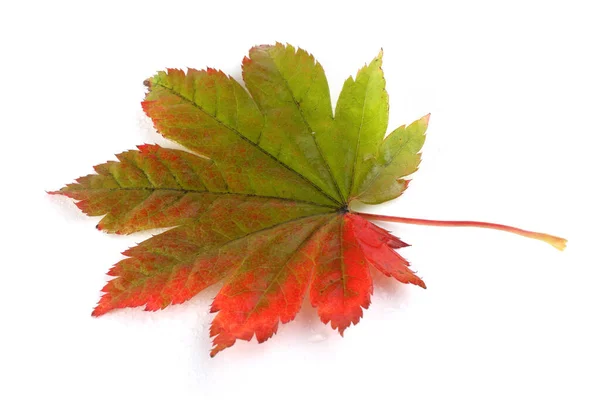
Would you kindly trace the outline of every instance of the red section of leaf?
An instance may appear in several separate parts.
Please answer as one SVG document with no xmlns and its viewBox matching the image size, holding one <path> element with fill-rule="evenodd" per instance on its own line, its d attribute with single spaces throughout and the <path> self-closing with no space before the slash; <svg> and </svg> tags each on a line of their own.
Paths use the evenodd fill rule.
<svg viewBox="0 0 600 400">
<path fill-rule="evenodd" d="M 409 262 L 391 248 L 407 246 L 406 244 L 388 232 L 359 216 L 350 214 L 347 217 L 352 230 L 357 233 L 358 243 L 366 259 L 377 269 L 387 276 L 391 276 L 403 283 L 411 283 L 426 289 L 425 283 L 409 269 Z"/>
<path fill-rule="evenodd" d="M 298 224 L 307 224 L 315 212 L 315 208 L 278 200 L 258 198 L 241 199 L 235 196 L 216 199 L 193 225 L 179 227 L 153 237 L 124 252 L 128 258 L 120 261 L 109 271 L 109 275 L 118 277 L 107 283 L 103 290 L 105 293 L 92 315 L 98 316 L 116 308 L 144 306 L 146 311 L 153 311 L 186 301 L 203 289 L 217 282 L 249 259 L 254 260 L 250 254 L 261 256 L 260 247 L 280 230 L 293 228 Z M 223 222 L 224 217 L 228 219 L 228 223 Z"/>
<path fill-rule="evenodd" d="M 323 227 L 318 238 L 320 242 L 320 248 L 310 288 L 310 297 L 312 305 L 317 308 L 321 320 L 325 323 L 331 322 L 332 328 L 339 330 L 340 334 L 352 323 L 356 325 L 362 316 L 362 308 L 368 308 L 373 288 L 368 264 L 357 240 L 349 214 L 346 214 L 335 219 Z"/>
<path fill-rule="evenodd" d="M 249 340 L 255 335 L 259 343 L 268 340 L 277 330 L 279 320 L 283 323 L 291 321 L 300 309 L 309 281 L 310 275 L 315 264 L 315 251 L 319 246 L 318 234 L 316 232 L 325 221 L 330 220 L 331 215 L 310 220 L 287 224 L 272 232 L 270 240 L 259 246 L 254 253 L 243 262 L 216 297 L 211 308 L 211 312 L 218 312 L 211 327 L 211 335 L 215 346 L 211 353 L 211 357 L 224 349 L 233 345 L 237 339 Z"/>
<path fill-rule="evenodd" d="M 357 324 L 364 313 L 362 309 L 368 308 L 373 288 L 369 267 L 373 265 L 389 276 L 410 273 L 403 258 L 376 257 L 369 259 L 375 249 L 396 254 L 389 246 L 406 245 L 394 236 L 358 216 L 347 213 L 294 223 L 290 223 L 271 231 L 270 242 L 260 243 L 233 274 L 214 300 L 211 312 L 218 312 L 211 328 L 214 345 L 211 356 L 233 345 L 237 339 L 248 340 L 255 336 L 259 342 L 264 342 L 277 332 L 279 322 L 285 323 L 291 321 L 299 310 L 308 286 L 312 305 L 317 309 L 323 323 L 329 323 L 342 334 L 351 324 Z M 419 279 L 413 275 L 414 284 Z"/>
</svg>

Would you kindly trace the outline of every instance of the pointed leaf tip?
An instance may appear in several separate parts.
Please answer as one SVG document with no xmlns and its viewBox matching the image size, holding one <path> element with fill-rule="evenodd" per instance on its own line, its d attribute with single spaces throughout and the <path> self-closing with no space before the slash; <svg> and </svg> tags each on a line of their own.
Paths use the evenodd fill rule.
<svg viewBox="0 0 600 400">
<path fill-rule="evenodd" d="M 428 114 L 423 117 L 422 116 L 422 121 L 427 125 L 429 124 L 429 120 L 430 120 L 431 113 L 428 113 Z"/>
</svg>

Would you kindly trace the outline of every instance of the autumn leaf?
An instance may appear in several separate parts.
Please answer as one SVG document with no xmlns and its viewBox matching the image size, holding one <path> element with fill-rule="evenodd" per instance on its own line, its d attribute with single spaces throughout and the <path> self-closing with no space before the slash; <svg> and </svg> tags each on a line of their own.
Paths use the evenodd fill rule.
<svg viewBox="0 0 600 400">
<path fill-rule="evenodd" d="M 103 216 L 97 229 L 122 235 L 153 228 L 172 228 L 123 252 L 126 257 L 107 272 L 112 278 L 103 289 L 104 294 L 92 314 L 96 317 L 118 308 L 143 306 L 149 312 L 184 302 L 210 286 L 224 280 L 224 284 L 212 303 L 211 312 L 216 313 L 210 331 L 214 345 L 211 356 L 232 345 L 239 339 L 265 341 L 276 333 L 279 325 L 293 320 L 307 295 L 323 321 L 341 333 L 359 321 L 371 301 L 373 272 L 425 288 L 425 283 L 410 270 L 408 262 L 394 250 L 408 245 L 367 219 L 445 226 L 480 226 L 504 230 L 540 239 L 563 249 L 564 239 L 496 224 L 460 221 L 430 221 L 352 212 L 352 201 L 375 205 L 399 197 L 408 185 L 406 177 L 417 170 L 429 120 L 429 114 L 388 134 L 388 100 L 382 68 L 382 53 L 345 81 L 336 108 L 332 109 L 328 84 L 322 67 L 308 52 L 286 45 L 252 47 L 242 66 L 245 86 L 216 69 L 160 72 L 145 82 L 149 88 L 142 106 L 160 134 L 186 147 L 189 151 L 174 150 L 148 144 L 117 155 L 117 159 L 94 167 L 96 174 L 84 176 L 54 193 L 73 198 L 80 209 L 89 216 Z"/>
</svg>

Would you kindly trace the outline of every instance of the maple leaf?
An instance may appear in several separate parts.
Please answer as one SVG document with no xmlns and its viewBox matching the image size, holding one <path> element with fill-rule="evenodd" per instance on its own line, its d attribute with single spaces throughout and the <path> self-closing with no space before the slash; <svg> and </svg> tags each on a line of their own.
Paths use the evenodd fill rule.
<svg viewBox="0 0 600 400">
<path fill-rule="evenodd" d="M 430 115 L 386 134 L 388 119 L 388 101 L 382 69 L 382 53 L 346 80 L 333 113 L 327 81 L 322 66 L 307 51 L 281 44 L 253 47 L 243 62 L 243 77 L 247 90 L 220 70 L 168 69 L 145 81 L 149 89 L 141 106 L 163 136 L 184 145 L 190 152 L 147 145 L 117 155 L 117 159 L 94 167 L 96 173 L 82 177 L 54 193 L 74 198 L 78 207 L 89 216 L 103 216 L 96 228 L 121 235 L 153 228 L 172 228 L 123 252 L 126 257 L 107 272 L 112 277 L 92 315 L 99 316 L 116 308 L 144 306 L 149 312 L 184 302 L 206 288 L 222 280 L 226 281 L 212 303 L 211 312 L 216 313 L 210 331 L 213 342 L 212 356 L 235 343 L 237 339 L 265 341 L 277 332 L 278 325 L 293 320 L 307 294 L 323 322 L 342 333 L 361 318 L 373 292 L 372 273 L 377 271 L 396 280 L 425 288 L 424 282 L 409 269 L 409 263 L 394 250 L 408 245 L 366 219 L 373 219 L 441 226 L 481 226 L 504 230 L 540 239 L 562 249 L 565 239 L 496 224 L 461 221 L 431 221 L 352 212 L 350 202 L 377 204 L 396 198 L 408 187 L 406 177 L 417 170 Z"/>
</svg>

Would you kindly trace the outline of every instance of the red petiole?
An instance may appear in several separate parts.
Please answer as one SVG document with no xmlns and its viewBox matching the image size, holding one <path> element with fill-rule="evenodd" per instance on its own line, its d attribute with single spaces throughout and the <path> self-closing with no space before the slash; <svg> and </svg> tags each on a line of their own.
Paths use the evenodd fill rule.
<svg viewBox="0 0 600 400">
<path fill-rule="evenodd" d="M 367 219 L 418 225 L 449 227 L 475 227 L 492 229 L 504 231 L 520 235 L 526 237 L 543 241 L 562 251 L 566 246 L 567 240 L 563 238 L 543 233 L 530 231 L 510 226 L 486 222 L 470 221 L 444 221 L 423 219 L 388 216 L 358 212 L 354 213 Z"/>
</svg>

